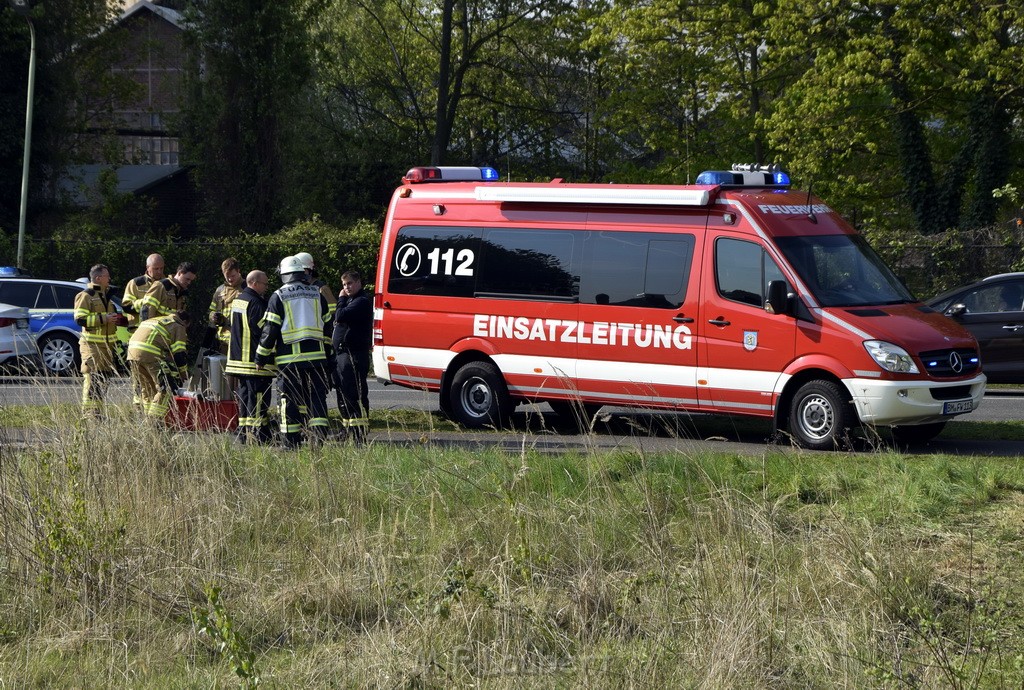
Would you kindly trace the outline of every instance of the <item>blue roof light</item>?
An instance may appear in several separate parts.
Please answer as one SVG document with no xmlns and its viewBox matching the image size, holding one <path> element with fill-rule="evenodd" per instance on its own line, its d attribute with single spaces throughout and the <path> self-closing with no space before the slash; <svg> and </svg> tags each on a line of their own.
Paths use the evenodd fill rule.
<svg viewBox="0 0 1024 690">
<path fill-rule="evenodd" d="M 484 181 L 495 181 L 499 180 L 499 174 L 497 170 L 491 167 L 481 167 L 480 169 L 483 182 Z"/>
<path fill-rule="evenodd" d="M 714 185 L 734 187 L 787 187 L 791 184 L 789 176 L 776 165 L 742 164 L 732 165 L 732 171 L 704 171 L 697 177 L 696 184 L 701 185 Z"/>
<path fill-rule="evenodd" d="M 736 183 L 735 176 L 732 172 L 724 171 L 704 171 L 697 176 L 696 185 L 731 185 Z"/>
</svg>

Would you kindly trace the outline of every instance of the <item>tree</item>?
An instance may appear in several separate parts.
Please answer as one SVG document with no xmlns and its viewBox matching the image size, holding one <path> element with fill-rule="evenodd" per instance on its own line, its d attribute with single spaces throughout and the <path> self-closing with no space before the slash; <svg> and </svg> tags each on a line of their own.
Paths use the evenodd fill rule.
<svg viewBox="0 0 1024 690">
<path fill-rule="evenodd" d="M 976 227 L 994 222 L 996 210 L 991 191 L 1006 183 L 1011 169 L 1010 150 L 1020 142 L 1011 114 L 1019 111 L 1022 80 L 1020 71 L 1011 67 L 1020 51 L 1022 3 L 971 2 L 964 0 L 938 4 L 918 1 L 826 6 L 809 1 L 789 4 L 772 17 L 773 37 L 784 56 L 809 66 L 788 91 L 768 124 L 773 144 L 788 155 L 795 169 L 808 178 L 819 179 L 840 204 L 861 206 L 863 219 L 870 224 L 912 222 L 920 232 L 940 232 L 952 227 Z M 895 200 L 906 201 L 907 210 L 890 208 Z"/>
<path fill-rule="evenodd" d="M 643 2 L 614 2 L 602 13 L 589 46 L 597 49 L 609 83 L 602 111 L 608 113 L 602 124 L 622 138 L 624 152 L 630 155 L 630 164 L 615 171 L 630 178 L 678 182 L 692 181 L 701 170 L 739 162 L 772 162 L 761 125 L 787 78 L 767 41 L 767 22 L 775 3 L 740 0 L 693 4 L 676 0 L 647 0 Z"/>
<path fill-rule="evenodd" d="M 132 91 L 134 85 L 108 68 L 118 51 L 119 33 L 111 27 L 116 13 L 104 0 L 41 0 L 32 4 L 31 14 L 36 33 L 37 52 L 29 201 L 33 208 L 56 199 L 56 184 L 67 164 L 95 158 L 98 153 L 117 154 L 110 133 L 94 126 L 108 117 L 114 102 Z M 5 66 L 0 72 L 0 228 L 16 227 L 19 208 L 30 40 L 26 21 L 9 10 L 5 3 L 0 12 L 0 62 Z"/>
<path fill-rule="evenodd" d="M 332 6 L 330 24 L 324 30 L 336 37 L 325 49 L 330 52 L 321 63 L 325 99 L 342 116 L 334 121 L 350 132 L 358 126 L 362 135 L 400 141 L 405 159 L 414 154 L 435 164 L 507 153 L 507 147 L 493 147 L 495 120 L 482 115 L 484 110 L 503 111 L 509 103 L 502 100 L 513 93 L 521 97 L 537 77 L 537 39 L 543 26 L 566 4 L 563 0 L 512 0 L 497 3 L 480 0 L 388 0 L 372 3 L 365 0 L 339 0 Z M 544 75 L 552 75 L 551 64 Z M 513 138 L 506 131 L 506 143 Z"/>
<path fill-rule="evenodd" d="M 195 0 L 186 11 L 191 64 L 187 77 L 187 103 L 184 123 L 186 158 L 197 165 L 198 177 L 206 203 L 206 222 L 220 232 L 243 228 L 251 232 L 265 232 L 279 226 L 284 219 L 279 216 L 288 192 L 283 186 L 283 171 L 292 148 L 289 128 L 302 102 L 310 73 L 310 48 L 306 26 L 314 19 L 319 5 L 298 0 Z"/>
</svg>

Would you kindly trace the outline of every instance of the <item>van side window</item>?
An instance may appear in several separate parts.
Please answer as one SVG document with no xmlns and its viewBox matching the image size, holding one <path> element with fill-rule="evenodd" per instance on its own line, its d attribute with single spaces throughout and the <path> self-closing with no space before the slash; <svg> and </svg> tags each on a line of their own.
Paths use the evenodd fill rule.
<svg viewBox="0 0 1024 690">
<path fill-rule="evenodd" d="M 575 301 L 578 288 L 572 270 L 572 260 L 576 233 L 567 231 L 511 229 L 485 229 L 481 246 L 482 254 L 476 296 Z"/>
<path fill-rule="evenodd" d="M 784 276 L 779 268 L 762 247 L 755 243 L 727 238 L 720 238 L 715 245 L 715 261 L 716 283 L 719 295 L 726 299 L 759 307 L 763 307 L 769 281 L 783 280 Z"/>
<path fill-rule="evenodd" d="M 693 235 L 680 234 L 633 232 L 589 232 L 584 243 L 580 303 L 676 309 L 684 302 L 690 274 L 695 239 Z"/>
<path fill-rule="evenodd" d="M 475 292 L 480 263 L 479 250 L 480 228 L 417 227 L 402 227 L 395 240 L 388 289 L 392 293 L 472 298 Z"/>
</svg>

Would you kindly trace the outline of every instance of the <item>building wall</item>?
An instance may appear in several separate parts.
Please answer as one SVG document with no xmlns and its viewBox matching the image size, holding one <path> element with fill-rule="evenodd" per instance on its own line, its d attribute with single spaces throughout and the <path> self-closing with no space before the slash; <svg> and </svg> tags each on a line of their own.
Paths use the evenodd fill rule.
<svg viewBox="0 0 1024 690">
<path fill-rule="evenodd" d="M 111 67 L 114 73 L 128 77 L 139 86 L 137 98 L 115 105 L 113 115 L 116 129 L 124 147 L 127 163 L 178 164 L 179 140 L 170 130 L 175 116 L 180 112 L 180 104 L 183 96 L 184 52 L 182 31 L 167 20 L 147 10 L 141 10 L 125 20 L 118 28 L 125 36 L 123 58 Z"/>
</svg>

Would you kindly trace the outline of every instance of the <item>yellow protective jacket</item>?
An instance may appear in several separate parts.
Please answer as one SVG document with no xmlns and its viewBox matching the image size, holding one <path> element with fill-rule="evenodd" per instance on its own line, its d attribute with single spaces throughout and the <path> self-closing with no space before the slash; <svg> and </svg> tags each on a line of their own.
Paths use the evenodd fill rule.
<svg viewBox="0 0 1024 690">
<path fill-rule="evenodd" d="M 220 341 L 226 344 L 230 342 L 231 334 L 230 324 L 232 304 L 241 292 L 241 288 L 231 286 L 225 283 L 221 285 L 215 290 L 209 309 L 209 325 L 217 328 L 217 336 Z"/>
<path fill-rule="evenodd" d="M 128 350 L 128 360 L 146 363 L 158 363 L 165 362 L 173 365 L 181 379 L 187 378 L 187 330 L 185 324 L 174 314 L 167 316 L 156 317 L 142 322 L 129 341 Z"/>
<path fill-rule="evenodd" d="M 185 299 L 186 291 L 172 276 L 152 283 L 141 301 L 140 313 L 142 321 L 157 317 L 170 315 L 185 308 Z"/>
<path fill-rule="evenodd" d="M 128 327 L 132 329 L 136 328 L 141 320 L 139 311 L 142 307 L 141 301 L 145 296 L 149 288 L 154 282 L 152 278 L 147 274 L 143 274 L 130 281 L 124 290 L 122 301 L 122 307 L 126 316 L 129 321 Z"/>
<path fill-rule="evenodd" d="M 111 321 L 111 317 L 117 314 L 117 310 L 107 291 L 98 285 L 90 283 L 87 288 L 76 296 L 74 307 L 74 320 L 82 329 L 79 345 L 83 369 L 83 373 L 89 373 L 93 368 L 97 371 L 107 371 L 113 367 L 112 351 L 117 341 L 117 325 Z"/>
</svg>

